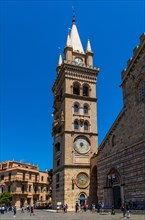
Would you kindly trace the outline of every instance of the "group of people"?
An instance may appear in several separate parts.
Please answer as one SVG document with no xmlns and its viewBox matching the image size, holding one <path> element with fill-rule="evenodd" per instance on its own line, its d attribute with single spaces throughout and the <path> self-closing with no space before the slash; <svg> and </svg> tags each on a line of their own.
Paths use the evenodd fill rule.
<svg viewBox="0 0 145 220">
<path fill-rule="evenodd" d="M 86 212 L 88 208 L 92 213 L 93 213 L 97 211 L 99 214 L 100 210 L 101 209 L 105 206 L 104 205 L 103 203 L 99 201 L 97 205 L 94 205 L 96 204 L 92 202 L 91 206 L 89 208 L 88 205 L 85 203 L 81 205 L 79 205 L 78 201 L 76 201 L 75 208 L 75 210 L 76 214 L 79 210 L 80 209 L 82 211 Z"/>
<path fill-rule="evenodd" d="M 30 212 L 30 216 L 33 215 L 34 215 L 34 206 L 27 205 L 26 209 L 29 214 Z M 23 208 L 23 207 L 22 206 L 22 208 Z"/>
</svg>

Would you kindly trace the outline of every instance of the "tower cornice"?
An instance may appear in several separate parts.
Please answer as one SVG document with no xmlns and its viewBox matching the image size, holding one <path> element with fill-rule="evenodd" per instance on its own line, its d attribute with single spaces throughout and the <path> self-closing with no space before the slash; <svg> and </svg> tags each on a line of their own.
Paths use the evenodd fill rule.
<svg viewBox="0 0 145 220">
<path fill-rule="evenodd" d="M 79 65 L 74 62 L 76 61 L 68 61 L 64 60 L 63 64 L 59 67 L 58 71 L 58 75 L 53 85 L 52 89 L 54 90 L 55 85 L 59 82 L 63 75 L 64 74 L 66 76 L 68 74 L 72 76 L 87 77 L 88 81 L 90 78 L 90 80 L 95 81 L 97 76 L 98 76 L 98 74 L 100 70 L 99 68 L 93 67 L 89 67 L 84 64 L 79 64 Z"/>
</svg>

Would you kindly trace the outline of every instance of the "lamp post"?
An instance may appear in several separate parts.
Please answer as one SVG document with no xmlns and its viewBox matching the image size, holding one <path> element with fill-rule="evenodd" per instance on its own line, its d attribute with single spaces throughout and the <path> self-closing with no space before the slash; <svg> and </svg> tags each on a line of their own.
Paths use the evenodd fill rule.
<svg viewBox="0 0 145 220">
<path fill-rule="evenodd" d="M 73 176 L 72 179 L 72 190 L 74 190 L 75 180 Z"/>
</svg>

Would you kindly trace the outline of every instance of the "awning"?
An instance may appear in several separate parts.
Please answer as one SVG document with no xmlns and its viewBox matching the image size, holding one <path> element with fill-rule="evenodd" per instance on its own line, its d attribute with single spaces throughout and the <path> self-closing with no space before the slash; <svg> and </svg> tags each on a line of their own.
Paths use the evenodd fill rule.
<svg viewBox="0 0 145 220">
<path fill-rule="evenodd" d="M 79 197 L 78 200 L 87 200 L 87 198 L 83 197 Z"/>
</svg>

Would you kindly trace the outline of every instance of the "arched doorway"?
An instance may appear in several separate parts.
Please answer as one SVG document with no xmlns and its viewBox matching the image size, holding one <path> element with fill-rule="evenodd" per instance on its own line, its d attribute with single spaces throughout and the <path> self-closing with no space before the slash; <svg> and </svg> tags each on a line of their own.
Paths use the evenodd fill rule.
<svg viewBox="0 0 145 220">
<path fill-rule="evenodd" d="M 83 193 L 81 193 L 78 199 L 80 202 L 80 207 L 81 207 L 85 204 L 87 199 L 85 194 Z"/>
<path fill-rule="evenodd" d="M 120 209 L 122 203 L 121 194 L 121 185 L 120 176 L 117 170 L 115 169 L 111 169 L 107 176 L 106 181 L 106 186 L 104 188 L 104 202 L 106 206 L 110 207 L 114 206 L 115 209 Z"/>
</svg>

